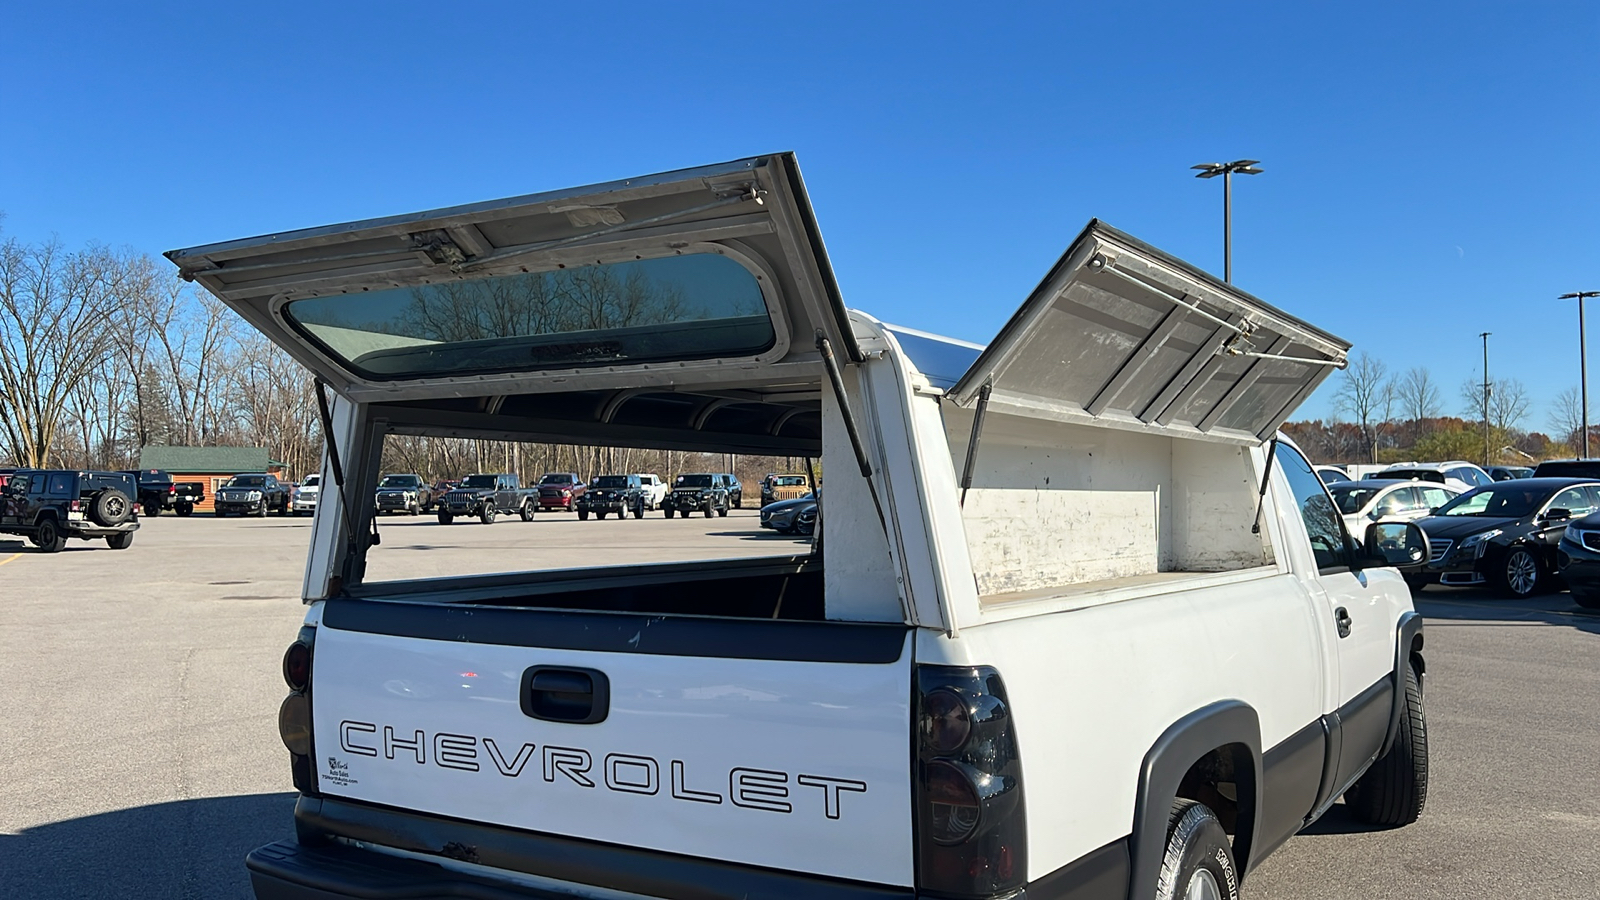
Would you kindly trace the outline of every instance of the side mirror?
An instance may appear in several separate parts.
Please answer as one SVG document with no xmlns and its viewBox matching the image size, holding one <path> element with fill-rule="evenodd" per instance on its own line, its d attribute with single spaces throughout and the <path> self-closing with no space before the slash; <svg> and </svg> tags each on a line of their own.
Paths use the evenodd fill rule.
<svg viewBox="0 0 1600 900">
<path fill-rule="evenodd" d="M 1394 567 L 1404 569 L 1413 569 L 1422 566 L 1428 559 L 1428 539 L 1424 531 L 1414 522 L 1387 521 L 1373 523 L 1367 528 L 1361 554 L 1362 562 L 1371 567 Z"/>
<path fill-rule="evenodd" d="M 1546 511 L 1542 517 L 1545 522 L 1562 522 L 1571 520 L 1571 513 L 1569 509 L 1563 508 L 1551 508 Z"/>
</svg>

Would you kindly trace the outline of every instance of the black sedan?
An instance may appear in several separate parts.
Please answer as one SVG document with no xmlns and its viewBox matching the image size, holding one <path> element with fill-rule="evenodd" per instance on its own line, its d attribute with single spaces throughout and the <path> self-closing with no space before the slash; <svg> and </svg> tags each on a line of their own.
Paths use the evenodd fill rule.
<svg viewBox="0 0 1600 900">
<path fill-rule="evenodd" d="M 1408 573 L 1413 584 L 1436 582 L 1447 585 L 1493 585 L 1515 597 L 1526 597 L 1554 581 L 1558 570 L 1557 549 L 1569 522 L 1600 508 L 1600 482 L 1576 478 L 1531 478 L 1501 482 L 1466 492 L 1439 509 L 1436 514 L 1417 522 L 1429 537 L 1430 558 L 1418 573 Z"/>
<path fill-rule="evenodd" d="M 1557 555 L 1560 576 L 1569 588 L 1573 601 L 1587 609 L 1600 609 L 1600 512 L 1571 522 L 1559 545 Z"/>
</svg>

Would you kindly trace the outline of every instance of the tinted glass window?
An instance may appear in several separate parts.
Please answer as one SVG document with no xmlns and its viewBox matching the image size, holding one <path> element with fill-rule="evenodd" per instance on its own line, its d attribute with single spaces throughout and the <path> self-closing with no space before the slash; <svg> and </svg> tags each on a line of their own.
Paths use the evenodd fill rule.
<svg viewBox="0 0 1600 900">
<path fill-rule="evenodd" d="M 1453 496 L 1447 491 L 1441 488 L 1429 487 L 1421 489 L 1424 507 L 1435 509 L 1444 506 Z"/>
<path fill-rule="evenodd" d="M 1548 489 L 1536 489 L 1519 486 L 1517 481 L 1496 483 L 1493 487 L 1477 488 L 1461 495 L 1439 510 L 1439 515 L 1452 516 L 1474 516 L 1519 518 L 1531 514 L 1541 506 L 1549 495 Z"/>
<path fill-rule="evenodd" d="M 1319 569 L 1350 565 L 1343 523 L 1323 483 L 1303 457 L 1296 451 L 1284 444 L 1278 444 L 1275 457 L 1289 484 L 1295 505 L 1305 525 Z"/>
<path fill-rule="evenodd" d="M 598 488 L 613 489 L 624 488 L 628 487 L 628 477 L 621 475 L 611 475 L 607 476 L 599 476 L 594 481 L 594 486 Z"/>
<path fill-rule="evenodd" d="M 480 489 L 493 488 L 496 483 L 496 477 L 492 475 L 477 474 L 468 476 L 461 482 L 461 486 L 465 488 Z"/>
<path fill-rule="evenodd" d="M 1342 485 L 1331 485 L 1329 491 L 1340 512 L 1347 515 L 1361 512 L 1377 493 L 1377 489 L 1364 487 L 1360 488 Z"/>
<path fill-rule="evenodd" d="M 675 484 L 681 487 L 700 487 L 698 488 L 711 487 L 713 484 L 713 476 L 708 474 L 691 474 L 689 475 L 681 475 L 677 477 Z"/>
<path fill-rule="evenodd" d="M 419 486 L 421 482 L 419 476 L 399 475 L 391 475 L 385 477 L 378 486 L 388 488 L 411 488 Z M 313 483 L 308 480 L 308 483 Z"/>
<path fill-rule="evenodd" d="M 1381 516 L 1387 516 L 1396 515 L 1406 511 L 1410 508 L 1410 496 L 1411 488 L 1402 488 L 1388 493 L 1380 500 L 1375 511 Z"/>
<path fill-rule="evenodd" d="M 1561 508 L 1569 510 L 1573 519 L 1584 516 L 1595 509 L 1588 491 L 1584 487 L 1574 487 L 1562 491 L 1553 498 L 1547 508 Z"/>
<path fill-rule="evenodd" d="M 65 474 L 53 474 L 49 476 L 49 493 L 54 494 L 65 494 L 69 492 L 72 480 L 72 476 Z"/>
<path fill-rule="evenodd" d="M 576 479 L 572 475 L 564 473 L 558 474 L 547 474 L 541 479 L 540 484 L 547 485 L 557 485 L 570 484 L 574 483 Z"/>
<path fill-rule="evenodd" d="M 356 370 L 376 379 L 589 366 L 753 355 L 773 347 L 775 334 L 758 281 L 744 266 L 721 254 L 686 255 L 415 286 L 293 301 L 284 306 L 287 317 Z"/>
</svg>

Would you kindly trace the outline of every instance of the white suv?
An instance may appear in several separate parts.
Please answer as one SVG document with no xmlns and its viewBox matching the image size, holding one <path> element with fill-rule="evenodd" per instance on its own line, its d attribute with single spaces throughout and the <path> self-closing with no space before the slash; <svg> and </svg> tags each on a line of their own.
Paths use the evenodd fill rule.
<svg viewBox="0 0 1600 900">
<path fill-rule="evenodd" d="M 1494 480 L 1481 468 L 1471 462 L 1456 460 L 1436 463 L 1424 463 L 1412 462 L 1395 464 L 1379 472 L 1363 476 L 1370 480 L 1418 480 L 1439 483 L 1463 493 L 1477 487 L 1494 485 Z"/>
</svg>

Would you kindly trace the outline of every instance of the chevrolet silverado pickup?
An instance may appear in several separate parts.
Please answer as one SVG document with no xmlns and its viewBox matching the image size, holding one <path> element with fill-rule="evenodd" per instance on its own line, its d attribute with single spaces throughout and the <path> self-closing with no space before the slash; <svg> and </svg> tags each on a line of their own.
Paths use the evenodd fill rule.
<svg viewBox="0 0 1600 900">
<path fill-rule="evenodd" d="M 1396 566 L 1427 559 L 1427 537 L 1415 522 L 1374 522 L 1353 536 L 1306 457 L 1277 429 L 1348 354 L 1348 343 L 1101 222 L 1092 220 L 986 346 L 892 325 L 844 305 L 793 155 L 775 154 L 613 183 L 172 251 L 172 261 L 317 375 L 328 450 L 322 477 L 342 485 L 348 505 L 326 503 L 315 521 L 303 590 L 307 613 L 284 658 L 279 729 L 298 796 L 293 837 L 255 849 L 245 863 L 262 900 L 361 898 L 1023 898 L 1230 900 L 1267 855 L 1338 802 L 1378 828 L 1405 825 L 1422 813 L 1429 781 L 1421 624 Z M 773 555 L 660 563 L 603 555 L 558 569 L 381 580 L 367 578 L 372 489 L 386 435 L 462 437 L 820 460 L 830 482 L 809 545 L 772 540 Z"/>
</svg>

